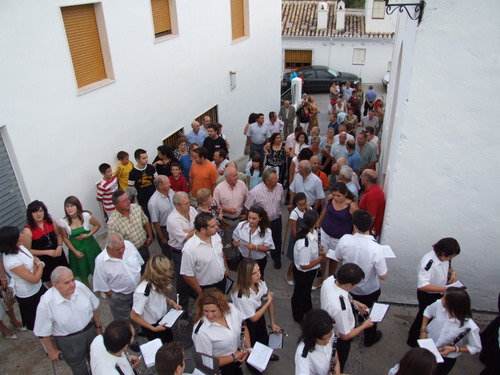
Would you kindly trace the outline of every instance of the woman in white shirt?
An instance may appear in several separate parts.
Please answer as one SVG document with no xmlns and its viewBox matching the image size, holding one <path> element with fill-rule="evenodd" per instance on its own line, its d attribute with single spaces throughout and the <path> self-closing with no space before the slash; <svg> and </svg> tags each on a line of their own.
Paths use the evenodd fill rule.
<svg viewBox="0 0 500 375">
<path fill-rule="evenodd" d="M 0 252 L 4 254 L 3 259 L 4 268 L 12 279 L 11 283 L 18 302 L 23 324 L 30 330 L 33 330 L 36 316 L 36 310 L 41 296 L 45 293 L 46 289 L 42 284 L 41 280 L 43 269 L 45 264 L 36 257 L 31 254 L 25 247 L 21 245 L 22 237 L 18 228 L 11 226 L 0 228 Z"/>
<path fill-rule="evenodd" d="M 269 227 L 269 219 L 266 210 L 259 205 L 254 205 L 249 210 L 247 217 L 247 221 L 240 222 L 233 232 L 233 245 L 238 247 L 241 254 L 244 258 L 250 258 L 255 260 L 259 265 L 262 279 L 264 279 L 264 272 L 267 262 L 267 252 L 270 250 L 275 248 L 272 237 L 272 233 Z"/>
<path fill-rule="evenodd" d="M 169 308 L 173 308 L 177 310 L 182 310 L 181 306 L 167 296 L 170 291 L 173 274 L 173 268 L 169 259 L 160 253 L 151 257 L 145 267 L 145 270 L 140 283 L 135 290 L 133 298 L 133 305 L 131 313 L 131 319 L 142 327 L 142 331 L 150 341 L 159 338 L 165 343 L 173 341 L 173 337 L 171 329 L 159 323 L 166 314 Z"/>
<path fill-rule="evenodd" d="M 332 355 L 335 337 L 333 333 L 333 326 L 334 322 L 330 315 L 325 311 L 320 309 L 316 309 L 307 313 L 302 323 L 302 331 L 295 355 L 295 375 L 323 375 L 327 374 L 340 375 L 340 364 L 338 360 L 338 356 L 335 351 L 333 360 Z"/>
<path fill-rule="evenodd" d="M 275 315 L 274 296 L 272 292 L 268 291 L 265 281 L 261 280 L 260 269 L 258 263 L 252 259 L 243 259 L 239 264 L 236 284 L 231 294 L 232 301 L 239 311 L 243 313 L 250 336 L 252 346 L 258 341 L 265 345 L 268 345 L 268 337 L 265 316 L 265 312 L 268 311 L 271 322 L 271 328 L 276 333 L 280 332 L 281 328 L 276 322 Z M 273 354 L 270 360 L 279 360 L 278 356 Z"/>
<path fill-rule="evenodd" d="M 295 266 L 293 270 L 294 284 L 294 291 L 291 300 L 292 314 L 295 321 L 301 324 L 304 314 L 312 309 L 311 290 L 317 271 L 325 260 L 326 251 L 323 249 L 319 250 L 318 243 L 318 235 L 316 229 L 319 216 L 316 210 L 309 210 L 303 215 L 304 225 L 297 233 L 297 240 L 294 247 L 294 262 Z"/>
<path fill-rule="evenodd" d="M 228 303 L 227 297 L 220 291 L 214 288 L 210 288 L 202 291 L 196 302 L 196 315 L 192 338 L 196 351 L 210 356 L 215 357 L 219 360 L 219 367 L 222 375 L 243 375 L 241 365 L 247 358 L 250 352 L 246 349 L 251 345 L 249 333 L 242 313 L 232 304 Z"/>
<path fill-rule="evenodd" d="M 455 364 L 457 357 L 464 353 L 476 354 L 480 352 L 482 347 L 478 327 L 472 319 L 471 304 L 467 291 L 463 288 L 449 287 L 445 292 L 443 298 L 433 303 L 425 309 L 420 333 L 420 339 L 431 338 L 434 342 L 444 360 L 444 363 L 439 363 L 435 375 L 445 375 L 449 373 Z"/>
</svg>

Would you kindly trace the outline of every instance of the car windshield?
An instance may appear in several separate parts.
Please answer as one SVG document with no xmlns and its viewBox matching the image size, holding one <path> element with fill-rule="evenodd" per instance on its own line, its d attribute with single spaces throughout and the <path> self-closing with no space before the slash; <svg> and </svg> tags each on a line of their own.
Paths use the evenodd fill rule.
<svg viewBox="0 0 500 375">
<path fill-rule="evenodd" d="M 329 67 L 328 72 L 331 74 L 335 77 L 339 77 L 340 75 L 340 73 L 339 72 L 334 70 L 330 68 Z"/>
</svg>

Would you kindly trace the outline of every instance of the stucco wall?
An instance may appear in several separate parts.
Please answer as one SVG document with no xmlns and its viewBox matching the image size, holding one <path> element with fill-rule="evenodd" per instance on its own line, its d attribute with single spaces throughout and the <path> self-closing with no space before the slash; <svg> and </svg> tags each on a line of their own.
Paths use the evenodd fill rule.
<svg viewBox="0 0 500 375">
<path fill-rule="evenodd" d="M 12 155 L 18 159 L 18 171 L 25 182 L 27 202 L 36 199 L 44 200 L 56 219 L 63 214 L 63 200 L 70 194 L 78 196 L 87 209 L 98 212 L 93 185 L 100 177 L 97 167 L 101 162 L 109 162 L 113 167 L 117 164 L 116 152 L 123 149 L 129 152 L 132 160 L 134 150 L 140 147 L 148 150 L 151 162 L 163 138 L 184 125 L 189 132 L 192 119 L 218 104 L 219 118 L 231 143 L 231 158 L 242 155 L 244 140 L 241 132 L 250 112 L 267 112 L 279 109 L 280 71 L 280 25 L 281 3 L 262 0 L 249 0 L 249 39 L 231 44 L 230 2 L 226 0 L 203 2 L 177 1 L 179 36 L 160 43 L 154 43 L 150 2 L 146 0 L 103 0 L 102 3 L 116 82 L 77 97 L 74 76 L 59 6 L 79 4 L 73 1 L 46 1 L 28 0 L 21 2 L 2 2 L 0 6 L 0 44 L 3 48 L 0 63 L 0 126 L 4 126 L 12 142 Z M 230 91 L 229 70 L 237 70 L 237 87 Z"/>
<path fill-rule="evenodd" d="M 428 0 L 422 22 L 415 34 L 416 22 L 408 19 L 406 13 L 400 16 L 393 60 L 393 74 L 398 71 L 399 51 L 403 51 L 401 55 L 401 77 L 395 81 L 399 87 L 390 86 L 383 142 L 386 161 L 385 187 L 387 203 L 382 242 L 392 246 L 399 258 L 389 261 L 389 278 L 383 282 L 383 299 L 400 302 L 416 302 L 416 266 L 421 257 L 442 237 L 454 237 L 460 242 L 462 253 L 452 261 L 460 279 L 468 288 L 474 308 L 496 311 L 497 295 L 500 290 L 498 237 L 500 222 L 497 187 L 499 180 L 495 168 L 500 158 L 500 137 L 495 120 L 500 113 L 494 99 L 500 83 L 500 63 L 497 56 L 500 45 L 500 28 L 497 21 L 500 5 L 497 1 L 470 2 L 462 0 L 449 1 L 445 4 L 436 0 Z"/>
<path fill-rule="evenodd" d="M 311 49 L 313 52 L 312 56 L 313 64 L 318 65 L 325 65 L 340 71 L 356 74 L 362 78 L 363 83 L 381 83 L 383 75 L 387 72 L 388 63 L 391 59 L 393 44 L 393 39 L 373 39 L 357 40 L 345 38 L 334 38 L 330 39 L 316 38 L 291 38 L 287 37 L 282 39 L 282 62 L 281 67 L 284 68 L 284 53 L 285 49 Z M 353 49 L 360 48 L 366 49 L 365 61 L 365 65 L 353 65 Z"/>
</svg>

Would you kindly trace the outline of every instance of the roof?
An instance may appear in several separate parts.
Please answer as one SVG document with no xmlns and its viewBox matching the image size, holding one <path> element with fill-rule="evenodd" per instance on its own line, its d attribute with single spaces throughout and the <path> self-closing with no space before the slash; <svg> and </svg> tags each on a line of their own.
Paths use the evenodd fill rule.
<svg viewBox="0 0 500 375">
<path fill-rule="evenodd" d="M 336 11 L 337 1 L 307 1 L 289 0 L 287 1 L 282 1 L 282 36 L 315 37 L 328 37 L 332 36 L 337 37 L 389 38 L 393 37 L 395 33 L 385 33 L 381 32 L 371 33 L 366 33 L 365 26 L 365 15 L 345 14 L 345 30 L 336 30 Z M 328 6 L 328 10 L 327 29 L 317 30 L 317 7 L 319 2 L 326 2 Z"/>
</svg>

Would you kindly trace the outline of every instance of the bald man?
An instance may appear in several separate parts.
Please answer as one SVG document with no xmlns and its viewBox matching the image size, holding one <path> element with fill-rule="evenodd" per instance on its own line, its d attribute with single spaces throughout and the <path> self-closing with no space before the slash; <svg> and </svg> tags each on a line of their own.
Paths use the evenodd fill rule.
<svg viewBox="0 0 500 375">
<path fill-rule="evenodd" d="M 191 125 L 192 129 L 193 130 L 186 135 L 187 142 L 188 148 L 191 144 L 195 143 L 201 146 L 206 138 L 208 133 L 202 130 L 199 122 L 197 121 L 193 121 Z"/>
</svg>

